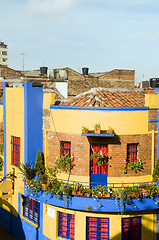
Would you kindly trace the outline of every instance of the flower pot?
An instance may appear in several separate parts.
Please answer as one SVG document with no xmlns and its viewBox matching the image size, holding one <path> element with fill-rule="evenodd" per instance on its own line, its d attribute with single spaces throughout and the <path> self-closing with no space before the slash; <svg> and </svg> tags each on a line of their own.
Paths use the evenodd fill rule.
<svg viewBox="0 0 159 240">
<path fill-rule="evenodd" d="M 33 179 L 26 179 L 26 184 L 27 184 Z"/>
<path fill-rule="evenodd" d="M 44 190 L 46 190 L 46 185 L 48 184 L 41 184 L 42 186 L 42 190 L 46 191 Z"/>
<path fill-rule="evenodd" d="M 95 132 L 94 130 L 95 134 L 100 134 L 101 132 L 101 127 L 95 127 Z"/>
<path fill-rule="evenodd" d="M 88 130 L 82 130 L 82 133 L 88 133 Z"/>
<path fill-rule="evenodd" d="M 110 198 L 110 193 L 106 193 L 108 194 L 103 194 L 103 198 Z"/>
<path fill-rule="evenodd" d="M 112 129 L 108 129 L 107 132 L 109 134 L 113 134 L 113 130 Z"/>
</svg>

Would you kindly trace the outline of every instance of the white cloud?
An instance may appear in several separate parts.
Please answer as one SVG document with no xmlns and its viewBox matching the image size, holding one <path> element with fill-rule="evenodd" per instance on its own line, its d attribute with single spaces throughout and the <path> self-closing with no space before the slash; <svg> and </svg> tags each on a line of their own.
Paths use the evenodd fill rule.
<svg viewBox="0 0 159 240">
<path fill-rule="evenodd" d="M 32 13 L 40 15 L 55 14 L 57 15 L 65 12 L 71 9 L 77 5 L 79 5 L 77 4 L 83 0 L 29 0 L 29 4 L 28 6 Z"/>
</svg>

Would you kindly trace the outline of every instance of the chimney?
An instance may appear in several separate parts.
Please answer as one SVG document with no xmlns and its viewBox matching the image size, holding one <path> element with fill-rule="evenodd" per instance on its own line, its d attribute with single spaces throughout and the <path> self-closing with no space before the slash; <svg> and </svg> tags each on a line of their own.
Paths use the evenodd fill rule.
<svg viewBox="0 0 159 240">
<path fill-rule="evenodd" d="M 85 67 L 83 67 L 82 70 L 82 74 L 84 75 L 88 75 L 89 68 Z"/>
</svg>

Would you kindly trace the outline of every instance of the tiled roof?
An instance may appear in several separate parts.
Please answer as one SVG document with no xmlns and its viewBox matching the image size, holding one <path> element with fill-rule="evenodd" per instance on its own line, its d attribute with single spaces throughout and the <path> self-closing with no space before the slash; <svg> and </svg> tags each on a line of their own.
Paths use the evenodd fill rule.
<svg viewBox="0 0 159 240">
<path fill-rule="evenodd" d="M 133 89 L 134 90 L 122 89 L 112 89 L 98 88 L 94 88 L 89 91 L 78 95 L 69 99 L 62 101 L 60 105 L 65 106 L 86 107 L 144 107 L 145 103 L 145 93 L 143 90 L 139 90 Z"/>
</svg>

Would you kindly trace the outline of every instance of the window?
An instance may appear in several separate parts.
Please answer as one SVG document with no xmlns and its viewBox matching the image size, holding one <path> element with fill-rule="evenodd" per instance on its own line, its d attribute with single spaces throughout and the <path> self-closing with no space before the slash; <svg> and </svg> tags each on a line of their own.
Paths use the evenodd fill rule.
<svg viewBox="0 0 159 240">
<path fill-rule="evenodd" d="M 87 217 L 87 240 L 108 240 L 109 238 L 109 219 L 107 218 L 101 218 Z"/>
<path fill-rule="evenodd" d="M 138 148 L 138 144 L 127 144 L 127 160 L 130 162 L 135 162 L 133 161 L 137 160 Z"/>
<path fill-rule="evenodd" d="M 75 239 L 75 217 L 74 215 L 61 212 L 59 212 L 59 229 L 58 236 L 68 239 Z"/>
<path fill-rule="evenodd" d="M 66 156 L 64 155 L 69 154 L 69 157 L 71 157 L 71 142 L 66 142 L 62 141 L 61 144 L 61 155 Z"/>
<path fill-rule="evenodd" d="M 123 218 L 122 221 L 122 240 L 141 240 L 141 217 L 135 217 L 131 218 Z"/>
<path fill-rule="evenodd" d="M 2 55 L 7 55 L 7 52 L 6 51 L 2 51 Z"/>
<path fill-rule="evenodd" d="M 16 165 L 14 166 L 19 166 L 20 164 L 20 138 L 18 137 L 11 136 L 11 156 L 12 164 Z"/>
<path fill-rule="evenodd" d="M 7 58 L 2 58 L 2 61 L 5 62 L 7 61 Z"/>
<path fill-rule="evenodd" d="M 96 162 L 95 158 L 92 162 L 91 160 L 91 173 L 94 174 L 107 174 L 107 164 L 101 165 L 103 166 L 98 166 L 96 163 Z M 90 150 L 91 154 L 92 154 L 96 152 L 98 153 L 98 152 L 102 154 L 104 153 L 107 154 L 108 152 L 108 145 L 98 145 L 100 144 L 96 145 L 94 144 L 92 145 L 91 146 L 91 152 Z"/>
<path fill-rule="evenodd" d="M 23 217 L 26 218 L 31 221 L 35 224 L 39 226 L 40 222 L 40 203 L 37 201 L 29 197 L 24 197 L 23 202 Z"/>
</svg>

